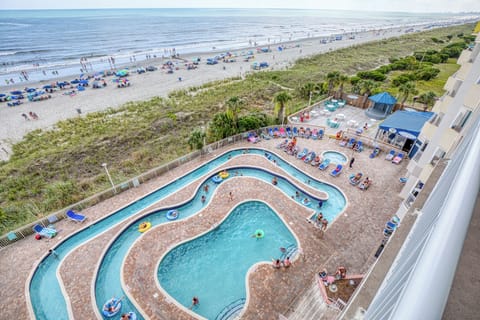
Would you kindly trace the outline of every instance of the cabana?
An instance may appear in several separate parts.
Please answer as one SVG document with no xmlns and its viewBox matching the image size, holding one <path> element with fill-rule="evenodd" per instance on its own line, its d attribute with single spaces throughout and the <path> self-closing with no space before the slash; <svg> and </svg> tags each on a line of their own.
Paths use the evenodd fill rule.
<svg viewBox="0 0 480 320">
<path fill-rule="evenodd" d="M 421 142 L 416 143 L 419 135 L 424 125 L 434 114 L 433 112 L 400 111 L 399 111 L 397 111 L 382 122 L 379 127 L 375 138 L 395 146 L 404 151 L 407 152 L 410 158 L 414 155 L 420 146 Z"/>
<path fill-rule="evenodd" d="M 391 114 L 394 106 L 397 101 L 394 97 L 387 92 L 384 92 L 367 98 L 372 101 L 373 105 L 365 111 L 367 117 L 372 118 L 378 120 L 384 120 L 387 116 Z"/>
</svg>

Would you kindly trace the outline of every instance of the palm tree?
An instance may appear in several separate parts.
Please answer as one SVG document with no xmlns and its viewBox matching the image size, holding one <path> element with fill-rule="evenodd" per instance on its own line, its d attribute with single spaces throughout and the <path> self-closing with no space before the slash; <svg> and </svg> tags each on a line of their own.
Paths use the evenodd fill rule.
<svg viewBox="0 0 480 320">
<path fill-rule="evenodd" d="M 226 113 L 227 112 L 232 119 L 234 120 L 235 128 L 238 129 L 238 115 L 240 111 L 241 107 L 244 103 L 244 101 L 237 96 L 233 96 L 226 101 L 227 109 Z"/>
<path fill-rule="evenodd" d="M 340 74 L 338 77 L 339 90 L 339 94 L 338 98 L 342 99 L 343 93 L 345 83 L 349 81 L 349 77 L 343 74 Z"/>
<path fill-rule="evenodd" d="M 404 108 L 404 104 L 405 102 L 411 94 L 417 94 L 418 92 L 415 87 L 415 83 L 411 82 L 406 82 L 399 87 L 399 91 L 403 96 L 403 98 L 401 102 L 401 106 L 402 110 Z"/>
<path fill-rule="evenodd" d="M 433 106 L 436 100 L 436 95 L 434 92 L 430 91 L 423 93 L 418 97 L 417 101 L 423 103 L 424 105 L 424 110 L 427 110 L 428 108 Z"/>
<path fill-rule="evenodd" d="M 285 106 L 288 101 L 292 99 L 292 98 L 286 91 L 282 91 L 278 93 L 277 93 L 275 97 L 274 98 L 275 108 L 279 122 L 279 123 L 283 123 L 285 110 Z"/>
<path fill-rule="evenodd" d="M 333 88 L 337 85 L 340 74 L 338 71 L 332 71 L 334 72 L 329 72 L 326 77 L 327 77 L 328 83 L 328 94 L 330 97 L 333 90 Z"/>
<path fill-rule="evenodd" d="M 200 150 L 204 145 L 204 143 L 206 135 L 203 131 L 199 129 L 196 129 L 191 132 L 187 142 L 191 149 L 192 150 L 197 149 L 195 150 Z"/>
<path fill-rule="evenodd" d="M 373 90 L 374 90 L 378 87 L 378 83 L 372 80 L 368 79 L 364 80 L 360 80 L 359 83 L 361 90 L 360 92 L 363 92 L 364 97 L 363 108 L 365 108 L 365 107 L 368 102 L 368 96 L 370 96 L 371 95 Z"/>
</svg>

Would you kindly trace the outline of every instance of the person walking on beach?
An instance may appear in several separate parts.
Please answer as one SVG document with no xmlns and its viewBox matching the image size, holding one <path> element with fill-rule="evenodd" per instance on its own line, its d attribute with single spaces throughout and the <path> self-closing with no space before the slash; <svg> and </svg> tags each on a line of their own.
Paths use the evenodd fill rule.
<svg viewBox="0 0 480 320">
<path fill-rule="evenodd" d="M 25 120 L 28 121 L 30 120 L 26 114 L 24 113 L 23 112 L 22 117 L 24 117 Z"/>
<path fill-rule="evenodd" d="M 353 164 L 355 160 L 355 159 L 356 158 L 352 157 L 349 164 L 349 166 L 351 169 Z"/>
</svg>

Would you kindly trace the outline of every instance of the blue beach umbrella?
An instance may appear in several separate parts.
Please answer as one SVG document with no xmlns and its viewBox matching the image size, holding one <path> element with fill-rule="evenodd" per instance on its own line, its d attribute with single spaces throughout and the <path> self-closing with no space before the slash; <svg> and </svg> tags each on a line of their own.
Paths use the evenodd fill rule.
<svg viewBox="0 0 480 320">
<path fill-rule="evenodd" d="M 88 83 L 88 80 L 81 80 L 80 79 L 79 84 L 84 84 L 88 85 L 89 81 Z"/>
<path fill-rule="evenodd" d="M 10 94 L 15 95 L 21 95 L 22 93 L 22 91 L 20 90 L 14 90 L 16 91 L 11 91 Z"/>
<path fill-rule="evenodd" d="M 123 70 L 119 70 L 115 75 L 119 77 L 124 77 L 128 75 L 129 73 L 130 72 L 126 69 L 121 69 Z"/>
<path fill-rule="evenodd" d="M 5 97 L 6 95 L 7 94 L 0 93 L 0 97 Z"/>
<path fill-rule="evenodd" d="M 24 90 L 28 93 L 30 93 L 36 91 L 36 89 L 34 88 L 27 88 Z"/>
<path fill-rule="evenodd" d="M 75 84 L 81 83 L 79 82 L 81 81 L 77 79 L 73 79 L 75 80 L 70 81 L 70 83 Z"/>
<path fill-rule="evenodd" d="M 53 87 L 50 85 L 45 85 L 41 88 L 46 89 L 50 89 Z"/>
</svg>

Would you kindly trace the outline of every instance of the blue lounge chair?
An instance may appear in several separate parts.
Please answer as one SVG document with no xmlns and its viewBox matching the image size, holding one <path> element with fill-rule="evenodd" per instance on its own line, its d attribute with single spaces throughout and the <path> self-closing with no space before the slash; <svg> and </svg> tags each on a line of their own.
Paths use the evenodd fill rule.
<svg viewBox="0 0 480 320">
<path fill-rule="evenodd" d="M 314 159 L 316 155 L 314 151 L 312 151 L 308 154 L 307 155 L 304 160 L 305 163 L 309 163 Z"/>
<path fill-rule="evenodd" d="M 318 132 L 318 137 L 319 139 L 323 139 L 324 134 L 324 130 L 322 129 L 321 128 Z"/>
<path fill-rule="evenodd" d="M 356 146 L 355 149 L 356 151 L 361 152 L 363 149 L 363 145 L 362 141 L 358 141 Z"/>
<path fill-rule="evenodd" d="M 393 158 L 392 163 L 397 164 L 398 164 L 403 160 L 404 156 L 404 154 L 403 153 L 399 153 L 396 157 Z"/>
<path fill-rule="evenodd" d="M 56 230 L 51 228 L 46 228 L 38 224 L 37 224 L 32 227 L 33 231 L 43 237 L 52 238 L 57 234 Z"/>
<path fill-rule="evenodd" d="M 274 137 L 274 133 L 272 128 L 269 128 L 268 131 L 269 136 Z"/>
<path fill-rule="evenodd" d="M 312 134 L 312 138 L 313 140 L 317 140 L 318 138 L 318 131 L 317 129 L 313 129 Z"/>
<path fill-rule="evenodd" d="M 346 148 L 347 147 L 348 148 L 352 148 L 354 143 L 357 141 L 353 138 L 351 138 L 347 144 Z"/>
<path fill-rule="evenodd" d="M 331 160 L 329 158 L 325 158 L 321 164 L 319 165 L 319 169 L 322 170 L 326 170 L 330 164 Z"/>
<path fill-rule="evenodd" d="M 290 127 L 286 127 L 286 133 L 288 137 L 288 138 L 292 138 L 293 137 L 292 130 Z"/>
<path fill-rule="evenodd" d="M 370 155 L 369 157 L 373 159 L 374 158 L 379 154 L 380 150 L 377 146 Z"/>
<path fill-rule="evenodd" d="M 351 184 L 355 186 L 359 184 L 363 176 L 363 173 L 360 172 L 355 175 L 353 175 L 349 178 L 350 184 Z"/>
<path fill-rule="evenodd" d="M 85 221 L 86 217 L 86 216 L 76 213 L 72 210 L 68 210 L 66 213 L 67 217 L 71 220 L 77 222 L 81 222 Z"/>
<path fill-rule="evenodd" d="M 273 129 L 273 134 L 274 138 L 280 137 L 279 129 L 276 127 Z"/>
<path fill-rule="evenodd" d="M 336 177 L 342 172 L 343 166 L 340 164 L 338 164 L 336 168 L 330 173 L 330 175 Z"/>
<path fill-rule="evenodd" d="M 293 136 L 297 137 L 298 135 L 298 131 L 297 127 L 293 127 L 293 133 L 292 131 L 293 135 Z"/>
<path fill-rule="evenodd" d="M 302 150 L 303 151 L 297 154 L 297 159 L 301 159 L 305 156 L 307 155 L 308 151 L 308 150 L 309 149 L 305 148 Z"/>
<path fill-rule="evenodd" d="M 391 161 L 391 159 L 392 161 L 395 155 L 395 150 L 391 150 L 386 156 L 385 160 Z"/>
</svg>

